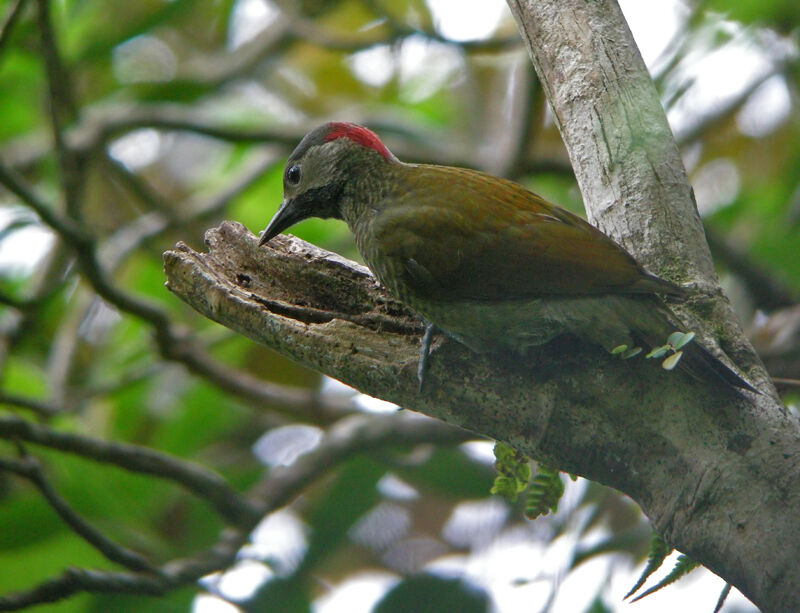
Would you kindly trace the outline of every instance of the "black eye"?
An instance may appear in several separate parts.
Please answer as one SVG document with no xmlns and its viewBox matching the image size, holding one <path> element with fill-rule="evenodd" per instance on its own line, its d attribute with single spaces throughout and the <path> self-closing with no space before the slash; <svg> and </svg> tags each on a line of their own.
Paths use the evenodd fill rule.
<svg viewBox="0 0 800 613">
<path fill-rule="evenodd" d="M 285 177 L 286 183 L 289 185 L 294 186 L 298 185 L 301 179 L 301 171 L 300 167 L 296 165 L 293 165 L 286 169 Z"/>
</svg>

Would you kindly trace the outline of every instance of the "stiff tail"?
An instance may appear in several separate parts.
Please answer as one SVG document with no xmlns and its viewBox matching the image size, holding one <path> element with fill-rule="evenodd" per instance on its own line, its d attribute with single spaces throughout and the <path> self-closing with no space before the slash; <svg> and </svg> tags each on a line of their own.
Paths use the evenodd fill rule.
<svg viewBox="0 0 800 613">
<path fill-rule="evenodd" d="M 736 388 L 759 393 L 754 387 L 697 341 L 693 340 L 679 348 L 682 354 L 677 366 L 692 377 L 729 388 Z M 635 311 L 636 317 L 628 321 L 632 333 L 650 349 L 663 345 L 671 334 L 677 331 L 685 331 L 685 327 L 675 315 L 654 299 L 637 301 L 641 308 Z"/>
<path fill-rule="evenodd" d="M 692 341 L 682 349 L 683 354 L 678 365 L 683 371 L 696 378 L 719 383 L 732 387 L 758 393 L 756 389 L 699 343 Z"/>
</svg>

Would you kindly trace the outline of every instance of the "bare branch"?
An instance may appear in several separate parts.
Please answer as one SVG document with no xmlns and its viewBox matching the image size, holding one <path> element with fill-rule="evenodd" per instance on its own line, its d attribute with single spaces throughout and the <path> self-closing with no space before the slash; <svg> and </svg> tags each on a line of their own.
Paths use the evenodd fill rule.
<svg viewBox="0 0 800 613">
<path fill-rule="evenodd" d="M 158 210 L 140 216 L 114 232 L 99 248 L 99 255 L 108 270 L 114 270 L 125 257 L 142 244 L 174 228 L 184 227 L 190 223 L 202 224 L 223 212 L 232 200 L 242 193 L 283 158 L 279 152 L 270 150 L 256 151 L 243 165 L 242 169 L 218 192 L 201 199 L 195 198 L 176 204 L 159 203 L 155 205 Z M 139 180 L 124 169 L 119 169 L 132 179 Z M 150 191 L 142 183 L 141 188 Z"/>
<path fill-rule="evenodd" d="M 199 466 L 144 447 L 117 442 L 104 441 L 74 433 L 60 432 L 44 426 L 35 424 L 14 416 L 0 416 L 0 438 L 25 441 L 114 465 L 124 469 L 174 481 L 199 497 L 209 502 L 224 519 L 233 525 L 248 524 L 260 516 L 253 504 L 245 500 L 228 486 L 223 479 L 216 474 Z"/>
<path fill-rule="evenodd" d="M 26 455 L 20 460 L 0 457 L 0 470 L 11 472 L 29 480 L 36 486 L 53 509 L 72 530 L 111 561 L 136 571 L 156 572 L 151 564 L 141 555 L 113 542 L 77 514 L 59 494 L 45 476 L 39 463 L 34 459 Z"/>
<path fill-rule="evenodd" d="M 396 19 L 384 11 L 379 11 L 374 2 L 370 4 L 370 8 L 381 15 L 382 22 L 377 28 L 383 30 L 380 35 L 365 36 L 361 31 L 360 36 L 344 35 L 334 32 L 329 28 L 319 27 L 313 22 L 302 17 L 298 11 L 293 9 L 291 3 L 281 2 L 281 8 L 289 19 L 290 29 L 298 38 L 313 44 L 335 51 L 355 52 L 381 44 L 389 45 L 411 36 L 415 36 L 477 52 L 503 52 L 520 46 L 520 39 L 516 32 L 513 36 L 466 41 L 454 41 L 441 35 L 433 29 L 414 27 Z"/>
<path fill-rule="evenodd" d="M 12 0 L 12 2 L 8 5 L 5 17 L 0 27 L 0 53 L 1 55 L 10 37 L 10 34 L 19 18 L 26 4 L 27 0 Z"/>
<path fill-rule="evenodd" d="M 41 218 L 44 223 L 68 240 L 80 243 L 84 243 L 90 240 L 82 227 L 70 219 L 59 214 L 33 191 L 12 169 L 0 164 L 0 183 L 29 207 Z"/>
<path fill-rule="evenodd" d="M 58 47 L 50 15 L 49 0 L 37 0 L 37 14 L 40 36 L 46 71 L 49 97 L 48 104 L 55 150 L 61 174 L 61 179 L 67 214 L 74 219 L 78 216 L 80 204 L 80 184 L 82 180 L 82 174 L 79 170 L 76 154 L 68 146 L 65 140 L 64 120 L 72 121 L 77 115 L 69 75 L 64 66 Z"/>
<path fill-rule="evenodd" d="M 379 417 L 358 415 L 343 419 L 329 430 L 318 446 L 308 453 L 302 455 L 290 466 L 274 468 L 267 477 L 254 487 L 252 493 L 254 498 L 262 501 L 264 514 L 284 506 L 301 490 L 331 469 L 330 465 L 338 465 L 347 458 L 356 454 L 386 447 L 389 442 L 393 446 L 435 442 L 442 445 L 456 444 L 475 439 L 475 435 L 463 430 L 426 417 L 400 414 Z"/>
<path fill-rule="evenodd" d="M 153 104 L 134 107 L 121 106 L 108 109 L 104 109 L 102 113 L 91 113 L 69 133 L 69 141 L 72 147 L 82 152 L 86 152 L 102 146 L 121 135 L 137 129 L 150 128 L 169 131 L 190 132 L 233 143 L 274 144 L 292 148 L 300 135 L 299 130 L 275 129 L 251 129 L 227 127 L 211 120 L 207 115 L 193 109 L 174 104 Z"/>
<path fill-rule="evenodd" d="M 169 588 L 166 581 L 158 576 L 140 573 L 114 572 L 72 568 L 65 571 L 61 576 L 48 580 L 29 590 L 10 594 L 0 597 L 0 611 L 12 611 L 24 609 L 35 605 L 58 601 L 80 592 L 109 593 L 128 593 L 155 596 L 163 595 Z"/>
<path fill-rule="evenodd" d="M 41 417 L 48 418 L 58 414 L 61 412 L 59 408 L 53 404 L 47 401 L 38 399 L 28 398 L 12 394 L 8 394 L 0 391 L 0 404 L 4 404 L 32 411 Z"/>
<path fill-rule="evenodd" d="M 797 300 L 791 289 L 772 276 L 737 245 L 727 239 L 712 227 L 706 227 L 706 235 L 710 247 L 720 261 L 726 265 L 736 275 L 741 279 L 755 303 L 756 307 L 768 311 L 795 304 Z"/>
<path fill-rule="evenodd" d="M 186 559 L 170 561 L 159 568 L 156 573 L 95 571 L 86 569 L 69 569 L 60 576 L 46 581 L 31 589 L 0 597 L 0 611 L 18 610 L 37 604 L 59 600 L 80 592 L 115 592 L 158 596 L 177 588 L 194 583 L 202 577 L 230 566 L 252 530 L 263 516 L 284 506 L 314 481 L 321 478 L 353 455 L 376 448 L 401 447 L 423 443 L 456 444 L 474 438 L 466 432 L 428 419 L 403 413 L 394 415 L 364 415 L 347 418 L 332 428 L 314 449 L 301 456 L 290 466 L 275 468 L 252 489 L 250 498 L 258 501 L 259 513 L 254 515 L 239 529 L 227 530 L 216 545 L 209 550 Z"/>
<path fill-rule="evenodd" d="M 434 352 L 429 374 L 430 388 L 418 394 L 416 372 L 419 336 L 413 332 L 414 316 L 390 297 L 362 267 L 293 238 L 277 237 L 265 248 L 258 248 L 256 238 L 239 224 L 226 223 L 206 234 L 209 253 L 201 255 L 181 244 L 164 256 L 169 288 L 203 314 L 300 362 L 375 396 L 510 443 L 533 458 L 622 490 L 636 500 L 661 532 L 680 548 L 727 578 L 733 575 L 746 590 L 758 585 L 745 560 L 758 559 L 762 569 L 781 551 L 781 598 L 792 600 L 789 558 L 800 557 L 800 552 L 779 536 L 800 521 L 800 502 L 788 506 L 777 501 L 798 498 L 795 484 L 800 477 L 800 460 L 795 453 L 800 427 L 770 395 L 727 394 L 675 372 L 667 373 L 645 360 L 614 360 L 598 348 L 561 339 L 531 352 L 524 361 L 499 355 L 476 355 L 457 343 L 445 342 Z M 758 538 L 727 540 L 731 520 Z M 396 322 L 377 330 L 369 324 L 379 316 Z M 761 533 L 760 524 L 780 527 L 779 531 Z M 308 318 L 308 309 L 324 313 L 323 317 Z M 749 511 L 755 503 L 760 510 L 757 519 Z M 742 564 L 731 567 L 731 557 Z"/>
<path fill-rule="evenodd" d="M 304 413 L 322 417 L 334 407 L 311 392 L 292 389 L 258 380 L 247 374 L 226 366 L 214 360 L 184 331 L 171 322 L 165 310 L 153 303 L 121 290 L 111 282 L 96 253 L 96 241 L 69 218 L 58 214 L 38 197 L 14 172 L 0 164 L 0 182 L 32 209 L 75 250 L 83 272 L 98 295 L 121 310 L 144 320 L 153 326 L 157 345 L 164 358 L 182 363 L 191 371 L 224 389 L 241 397 L 300 415 Z M 232 193 L 227 192 L 221 196 L 223 201 Z M 211 201 L 212 208 L 221 201 Z"/>
</svg>

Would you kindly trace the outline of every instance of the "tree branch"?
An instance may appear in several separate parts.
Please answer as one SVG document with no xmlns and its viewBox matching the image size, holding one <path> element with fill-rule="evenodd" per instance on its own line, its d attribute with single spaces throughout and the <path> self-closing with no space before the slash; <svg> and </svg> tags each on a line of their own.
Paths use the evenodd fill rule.
<svg viewBox="0 0 800 613">
<path fill-rule="evenodd" d="M 17 460 L 0 457 L 0 470 L 12 472 L 32 482 L 57 514 L 72 530 L 111 561 L 135 571 L 142 571 L 155 572 L 155 570 L 145 558 L 139 554 L 113 542 L 86 521 L 68 505 L 45 476 L 38 462 L 26 455 L 21 459 Z"/>
<path fill-rule="evenodd" d="M 73 568 L 30 589 L 0 597 L 0 611 L 18 610 L 38 604 L 60 600 L 79 592 L 111 593 L 128 593 L 157 596 L 177 588 L 194 583 L 204 576 L 230 566 L 253 530 L 262 517 L 284 506 L 314 481 L 319 479 L 352 456 L 375 448 L 400 447 L 423 443 L 458 444 L 474 437 L 462 430 L 405 413 L 390 415 L 362 415 L 346 418 L 332 428 L 314 449 L 300 456 L 289 466 L 274 468 L 251 489 L 249 499 L 257 501 L 258 513 L 251 515 L 238 528 L 227 530 L 212 548 L 189 558 L 171 561 L 158 568 L 155 573 L 102 571 Z"/>
<path fill-rule="evenodd" d="M 728 302 L 721 291 L 686 172 L 653 83 L 616 0 L 588 4 L 577 0 L 511 0 L 507 1 L 519 25 L 573 165 L 589 219 L 634 254 L 648 269 L 677 283 L 688 283 L 698 291 L 685 305 L 674 305 L 690 328 L 698 330 L 707 345 L 716 342 L 702 332 L 712 326 L 725 352 L 754 379 L 769 383 L 762 364 L 745 337 Z"/>
<path fill-rule="evenodd" d="M 413 315 L 383 290 L 364 267 L 290 237 L 277 237 L 264 249 L 241 224 L 225 223 L 205 234 L 209 252 L 201 255 L 182 244 L 164 255 L 168 288 L 207 317 L 367 393 L 509 443 L 534 458 L 616 488 L 632 496 L 670 541 L 744 590 L 755 601 L 793 602 L 798 596 L 791 586 L 800 579 L 800 570 L 791 561 L 800 556 L 800 544 L 785 539 L 800 520 L 800 501 L 795 484 L 800 477 L 800 458 L 796 452 L 800 429 L 773 397 L 726 393 L 676 372 L 668 373 L 645 360 L 614 360 L 598 348 L 562 339 L 530 353 L 527 362 L 474 354 L 457 343 L 443 341 L 434 353 L 428 377 L 431 383 L 423 395 L 417 392 L 416 370 L 420 326 Z M 732 530 L 748 538 L 729 539 Z M 772 569 L 767 580 L 762 569 Z"/>
<path fill-rule="evenodd" d="M 158 349 L 165 358 L 182 363 L 191 371 L 227 391 L 260 404 L 268 404 L 275 407 L 290 407 L 294 415 L 305 413 L 319 418 L 335 408 L 315 394 L 304 390 L 297 390 L 259 380 L 248 374 L 226 366 L 213 359 L 187 332 L 171 321 L 167 313 L 160 305 L 123 290 L 112 282 L 105 266 L 101 263 L 95 238 L 87 233 L 84 227 L 76 223 L 69 217 L 57 213 L 34 192 L 14 171 L 0 164 L 0 183 L 27 205 L 74 250 L 86 278 L 98 295 L 122 311 L 146 321 L 153 329 Z M 217 201 L 210 201 L 209 206 L 216 207 Z M 108 261 L 115 262 L 117 258 L 111 257 Z"/>
<path fill-rule="evenodd" d="M 6 8 L 6 12 L 4 16 L 2 24 L 0 24 L 0 53 L 1 55 L 10 38 L 12 30 L 19 19 L 26 4 L 26 0 L 13 0 Z"/>
<path fill-rule="evenodd" d="M 690 281 L 700 290 L 681 314 L 700 333 L 712 326 L 728 353 L 764 391 L 764 395 L 726 394 L 676 373 L 665 373 L 645 360 L 615 361 L 597 348 L 562 340 L 532 351 L 526 363 L 508 363 L 500 356 L 479 356 L 454 343 L 444 342 L 432 358 L 429 390 L 416 392 L 417 335 L 410 332 L 414 320 L 361 268 L 293 239 L 275 239 L 273 249 L 257 249 L 255 239 L 240 226 L 229 223 L 207 233 L 208 254 L 198 254 L 182 245 L 164 255 L 169 288 L 203 314 L 298 361 L 371 394 L 507 442 L 536 459 L 616 488 L 634 498 L 669 542 L 732 582 L 764 610 L 799 610 L 800 538 L 787 538 L 800 522 L 800 427 L 783 409 L 756 355 L 745 340 L 718 285 L 686 175 L 652 83 L 616 3 L 575 0 L 511 0 L 511 8 L 519 22 L 571 158 L 591 218 L 634 253 L 648 267 L 677 282 Z M 369 326 L 375 318 L 395 320 L 393 328 Z"/>
<path fill-rule="evenodd" d="M 50 14 L 50 0 L 37 0 L 37 19 L 46 72 L 49 98 L 48 104 L 55 151 L 61 175 L 62 190 L 68 215 L 73 218 L 77 218 L 79 214 L 81 181 L 83 176 L 79 169 L 79 162 L 75 152 L 68 147 L 65 138 L 64 121 L 73 121 L 77 114 L 69 74 L 65 68 L 59 50 Z"/>
<path fill-rule="evenodd" d="M 60 413 L 60 409 L 52 403 L 45 400 L 24 397 L 14 394 L 10 394 L 0 391 L 0 404 L 13 406 L 31 411 L 42 418 L 49 418 Z"/>
<path fill-rule="evenodd" d="M 209 502 L 222 517 L 232 525 L 249 524 L 256 518 L 260 517 L 258 510 L 248 501 L 231 489 L 219 475 L 201 467 L 144 447 L 117 442 L 105 441 L 73 433 L 60 432 L 13 416 L 1 416 L 0 421 L 0 438 L 24 441 L 75 454 L 97 461 L 115 465 L 124 469 L 174 481 L 199 497 Z"/>
</svg>

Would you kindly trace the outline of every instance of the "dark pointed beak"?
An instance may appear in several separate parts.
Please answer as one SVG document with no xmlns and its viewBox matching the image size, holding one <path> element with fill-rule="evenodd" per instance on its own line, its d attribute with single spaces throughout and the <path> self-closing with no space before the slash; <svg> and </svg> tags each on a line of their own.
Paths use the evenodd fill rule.
<svg viewBox="0 0 800 613">
<path fill-rule="evenodd" d="M 295 199 L 283 200 L 278 210 L 261 235 L 259 242 L 259 246 L 263 246 L 273 238 L 304 218 L 295 205 Z"/>
</svg>

